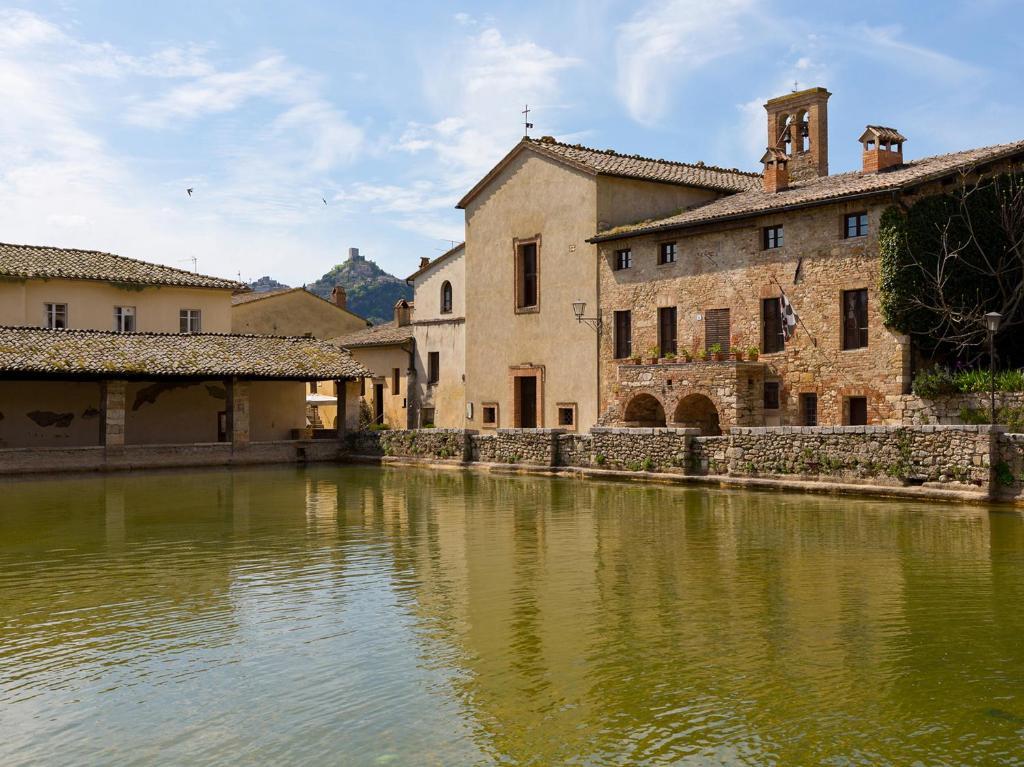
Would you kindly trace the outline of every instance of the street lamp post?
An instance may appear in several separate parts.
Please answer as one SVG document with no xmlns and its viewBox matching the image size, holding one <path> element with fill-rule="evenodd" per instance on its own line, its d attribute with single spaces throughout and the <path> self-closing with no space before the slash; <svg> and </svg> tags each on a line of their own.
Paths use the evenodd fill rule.
<svg viewBox="0 0 1024 767">
<path fill-rule="evenodd" d="M 572 303 L 573 311 L 578 323 L 587 324 L 600 334 L 603 323 L 600 317 L 593 317 L 589 318 L 584 316 L 586 308 L 586 302 L 578 299 Z"/>
<path fill-rule="evenodd" d="M 985 315 L 985 321 L 988 334 L 990 358 L 990 423 L 994 425 L 996 421 L 995 375 L 995 363 L 994 340 L 995 336 L 998 331 L 1002 317 L 998 312 L 990 312 Z"/>
</svg>

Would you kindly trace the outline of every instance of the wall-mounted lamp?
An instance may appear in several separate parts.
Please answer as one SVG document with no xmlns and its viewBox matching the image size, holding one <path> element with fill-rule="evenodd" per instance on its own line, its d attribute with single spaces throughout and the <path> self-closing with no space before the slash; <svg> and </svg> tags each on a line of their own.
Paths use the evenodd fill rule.
<svg viewBox="0 0 1024 767">
<path fill-rule="evenodd" d="M 586 302 L 582 300 L 577 300 L 572 303 L 573 311 L 578 323 L 583 323 L 588 325 L 600 334 L 603 323 L 601 317 L 595 317 L 589 318 L 584 316 L 586 308 Z"/>
</svg>

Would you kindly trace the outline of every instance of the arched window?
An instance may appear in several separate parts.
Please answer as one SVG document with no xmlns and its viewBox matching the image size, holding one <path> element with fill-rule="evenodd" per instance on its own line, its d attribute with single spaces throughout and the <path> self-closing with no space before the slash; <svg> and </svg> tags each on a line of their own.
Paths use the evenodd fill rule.
<svg viewBox="0 0 1024 767">
<path fill-rule="evenodd" d="M 441 313 L 451 313 L 453 305 L 453 297 L 452 286 L 450 282 L 446 281 L 442 284 L 441 293 Z"/>
</svg>

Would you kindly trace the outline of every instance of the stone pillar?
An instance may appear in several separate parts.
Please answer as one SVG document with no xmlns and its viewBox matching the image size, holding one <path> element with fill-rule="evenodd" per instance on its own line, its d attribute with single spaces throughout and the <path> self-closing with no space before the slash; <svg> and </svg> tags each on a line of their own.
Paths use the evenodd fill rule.
<svg viewBox="0 0 1024 767">
<path fill-rule="evenodd" d="M 347 435 L 346 421 L 347 415 L 347 381 L 343 380 L 338 380 L 334 382 L 337 409 L 336 420 L 337 441 L 344 443 Z"/>
<path fill-rule="evenodd" d="M 119 448 L 125 446 L 126 402 L 126 381 L 101 381 L 100 412 L 100 445 L 107 448 Z"/>
<path fill-rule="evenodd" d="M 249 382 L 233 378 L 228 380 L 226 387 L 227 393 L 227 400 L 226 409 L 228 425 L 228 434 L 233 448 L 243 448 L 248 446 L 250 439 L 250 421 Z"/>
</svg>

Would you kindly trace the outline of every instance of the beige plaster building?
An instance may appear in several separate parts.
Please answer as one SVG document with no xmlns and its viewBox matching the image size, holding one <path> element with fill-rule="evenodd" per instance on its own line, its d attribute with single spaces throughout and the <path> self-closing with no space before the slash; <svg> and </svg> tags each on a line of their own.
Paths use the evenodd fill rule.
<svg viewBox="0 0 1024 767">
<path fill-rule="evenodd" d="M 368 415 L 369 425 L 397 429 L 415 428 L 409 401 L 415 369 L 413 358 L 414 343 L 412 322 L 414 309 L 413 304 L 403 299 L 397 302 L 394 309 L 394 320 L 390 323 L 370 327 L 336 338 L 333 342 L 349 352 L 358 363 L 368 371 L 367 377 L 359 381 L 359 402 Z"/>
<path fill-rule="evenodd" d="M 885 327 L 879 308 L 879 222 L 883 210 L 947 188 L 963 173 L 1019 168 L 1024 155 L 1024 142 L 914 160 L 903 159 L 904 137 L 894 129 L 871 125 L 859 137 L 852 130 L 845 139 L 862 143 L 862 169 L 828 175 L 827 90 L 816 87 L 767 102 L 768 131 L 763 180 L 755 187 L 665 216 L 625 225 L 604 227 L 591 241 L 598 247 L 600 305 L 604 331 L 601 338 L 601 422 L 613 424 L 697 426 L 710 435 L 734 425 L 861 425 L 899 422 L 898 399 L 911 390 L 912 358 L 909 340 Z M 732 361 L 680 361 L 716 350 L 734 353 Z M 800 321 L 787 327 L 784 297 Z"/>
<path fill-rule="evenodd" d="M 446 428 L 463 428 L 466 424 L 465 363 L 465 288 L 465 244 L 461 243 L 432 261 L 424 258 L 419 269 L 407 279 L 414 288 L 415 314 L 413 318 L 414 358 L 410 421 L 413 426 L 423 427 L 431 425 Z"/>
<path fill-rule="evenodd" d="M 546 427 L 586 430 L 598 420 L 599 340 L 592 328 L 575 320 L 572 302 L 584 301 L 592 315 L 602 303 L 596 246 L 588 241 L 595 233 L 644 218 L 662 216 L 760 185 L 759 175 L 696 164 L 676 163 L 563 144 L 549 137 L 536 140 L 525 138 L 457 204 L 465 211 L 466 421 L 467 428 Z"/>
<path fill-rule="evenodd" d="M 231 334 L 231 295 L 246 288 L 235 282 L 94 251 L 0 244 L 0 473 L 10 466 L 47 467 L 47 454 L 27 450 L 82 448 L 72 460 L 64 455 L 51 469 L 69 465 L 65 459 L 84 468 L 159 464 L 163 461 L 236 462 L 297 453 L 295 448 L 248 451 L 249 446 L 286 444 L 304 435 L 305 380 L 347 381 L 367 372 L 335 345 L 313 339 Z M 143 453 L 129 450 L 144 445 L 180 449 Z M 198 444 L 212 449 L 195 452 Z"/>
<path fill-rule="evenodd" d="M 301 287 L 259 292 L 236 293 L 232 298 L 231 315 L 233 332 L 270 335 L 308 336 L 328 340 L 366 328 L 369 324 L 366 319 L 348 310 L 345 289 L 335 285 L 330 302 Z M 333 381 L 309 381 L 307 385 L 305 418 L 308 425 L 316 430 L 337 428 L 338 405 Z M 346 408 L 346 429 L 358 428 L 358 408 Z M 354 401 L 358 398 L 361 385 L 358 381 L 348 382 L 347 397 Z"/>
</svg>

